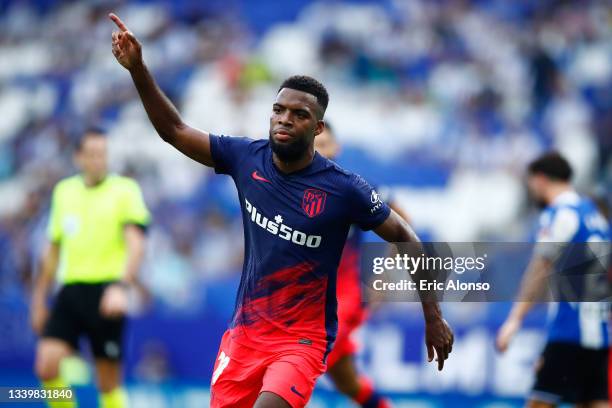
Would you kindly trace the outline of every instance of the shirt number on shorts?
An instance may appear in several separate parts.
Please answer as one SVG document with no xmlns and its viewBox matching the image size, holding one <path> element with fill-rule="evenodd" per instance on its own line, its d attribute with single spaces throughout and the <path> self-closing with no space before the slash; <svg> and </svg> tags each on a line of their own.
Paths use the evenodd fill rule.
<svg viewBox="0 0 612 408">
<path fill-rule="evenodd" d="M 222 373 L 229 363 L 230 359 L 230 357 L 226 355 L 222 350 L 218 358 L 219 362 L 219 363 L 216 369 L 213 373 L 211 385 L 214 385 L 218 378 Z"/>
</svg>

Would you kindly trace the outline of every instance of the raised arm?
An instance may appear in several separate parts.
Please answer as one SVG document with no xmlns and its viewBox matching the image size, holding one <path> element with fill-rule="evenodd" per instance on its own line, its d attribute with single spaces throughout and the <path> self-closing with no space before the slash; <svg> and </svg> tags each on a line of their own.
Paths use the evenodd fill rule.
<svg viewBox="0 0 612 408">
<path fill-rule="evenodd" d="M 154 127 L 161 138 L 189 157 L 207 166 L 214 166 L 211 151 L 208 133 L 186 125 L 175 107 L 158 86 L 145 64 L 142 57 L 142 48 L 140 43 L 119 17 L 112 13 L 108 16 L 117 26 L 119 30 L 112 33 L 112 52 L 119 63 L 129 71 L 147 114 Z"/>
<path fill-rule="evenodd" d="M 445 361 L 452 350 L 452 346 L 454 341 L 454 335 L 452 330 L 442 316 L 441 310 L 437 301 L 427 298 L 427 294 L 421 294 L 421 300 L 426 327 L 426 333 L 425 338 L 428 354 L 428 361 L 432 361 L 434 357 L 434 348 L 437 356 L 438 369 L 442 370 Z M 424 252 L 418 237 L 405 219 L 392 210 L 386 221 L 374 230 L 379 236 L 389 242 L 398 244 L 403 243 L 409 243 L 417 246 L 420 253 Z M 416 282 L 423 280 L 429 280 L 428 272 L 422 269 L 410 276 Z M 402 254 L 406 252 L 406 248 L 401 245 L 396 245 L 398 253 Z"/>
</svg>

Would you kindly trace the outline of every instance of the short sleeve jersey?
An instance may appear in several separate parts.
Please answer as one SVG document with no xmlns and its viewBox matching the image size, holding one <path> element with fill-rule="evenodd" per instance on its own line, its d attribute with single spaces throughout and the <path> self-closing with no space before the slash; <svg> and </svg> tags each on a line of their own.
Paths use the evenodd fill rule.
<svg viewBox="0 0 612 408">
<path fill-rule="evenodd" d="M 278 170 L 273 161 L 273 153 L 267 140 L 210 135 L 211 149 L 216 172 L 230 175 L 236 184 L 243 218 L 245 242 L 245 259 L 231 327 L 233 340 L 245 343 L 256 348 L 282 347 L 297 344 L 309 345 L 325 353 L 329 352 L 335 338 L 337 329 L 336 276 L 341 254 L 351 224 L 356 224 L 365 230 L 373 229 L 383 223 L 389 215 L 390 209 L 363 178 L 343 169 L 333 162 L 316 153 L 312 162 L 306 167 L 296 172 L 285 174 Z"/>
<path fill-rule="evenodd" d="M 123 231 L 124 225 L 131 224 L 146 226 L 150 221 L 150 215 L 145 204 L 138 184 L 133 179 L 109 174 L 98 186 L 86 187 L 82 176 L 78 175 L 60 181 L 53 190 L 50 216 L 47 231 L 49 240 L 60 245 L 60 263 L 57 277 L 61 283 L 94 283 L 111 281 L 120 279 L 124 270 L 127 252 Z"/>
<path fill-rule="evenodd" d="M 572 191 L 568 191 L 558 196 L 556 200 L 541 213 L 538 237 L 540 255 L 552 260 L 560 258 L 570 265 L 566 258 L 575 255 L 576 249 L 581 250 L 586 249 L 587 245 L 575 245 L 572 250 L 571 244 L 591 243 L 610 243 L 610 232 L 608 223 L 592 201 Z M 561 301 L 557 303 L 552 303 L 551 318 L 549 330 L 549 342 L 567 342 L 576 344 L 586 348 L 597 349 L 607 348 L 610 344 L 609 333 L 610 304 L 604 301 L 594 302 L 573 302 Z M 606 278 L 603 274 L 595 275 L 588 270 L 577 271 L 572 268 L 572 273 L 580 272 L 587 279 L 596 276 Z M 598 262 L 603 262 L 605 257 L 601 257 Z M 575 277 L 572 281 L 576 285 Z M 605 286 L 607 282 L 600 283 Z"/>
</svg>

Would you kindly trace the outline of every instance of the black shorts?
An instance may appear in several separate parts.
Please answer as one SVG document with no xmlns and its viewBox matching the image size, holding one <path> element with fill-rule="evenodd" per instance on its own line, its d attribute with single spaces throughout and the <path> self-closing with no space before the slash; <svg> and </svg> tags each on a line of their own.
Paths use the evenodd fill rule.
<svg viewBox="0 0 612 408">
<path fill-rule="evenodd" d="M 529 399 L 554 404 L 558 404 L 562 402 L 571 403 L 585 403 L 593 401 L 608 401 L 608 349 L 588 349 L 575 344 L 567 343 L 556 343 L 552 342 L 547 344 L 536 367 L 536 381 Z"/>
<path fill-rule="evenodd" d="M 62 287 L 56 298 L 49 318 L 44 329 L 42 337 L 58 338 L 67 342 L 77 351 L 80 335 L 86 335 L 90 342 L 93 354 L 97 358 L 104 358 L 114 360 L 120 360 L 122 353 L 122 336 L 125 318 L 109 319 L 101 316 L 99 308 L 102 295 L 105 288 L 111 283 L 80 284 L 68 284 Z"/>
</svg>

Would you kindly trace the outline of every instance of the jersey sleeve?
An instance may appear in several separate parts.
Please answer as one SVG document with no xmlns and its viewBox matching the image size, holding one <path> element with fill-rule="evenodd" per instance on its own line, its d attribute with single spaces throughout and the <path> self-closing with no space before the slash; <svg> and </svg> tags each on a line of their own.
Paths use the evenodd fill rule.
<svg viewBox="0 0 612 408">
<path fill-rule="evenodd" d="M 540 228 L 538 232 L 535 252 L 539 255 L 548 259 L 554 260 L 559 256 L 567 245 L 577 233 L 580 226 L 580 217 L 577 211 L 573 208 L 563 207 L 551 214 L 547 214 L 542 218 Z"/>
<path fill-rule="evenodd" d="M 128 180 L 126 184 L 125 196 L 124 197 L 122 220 L 124 224 L 133 224 L 141 226 L 147 226 L 150 222 L 150 213 L 145 204 L 141 190 L 137 182 L 133 180 Z"/>
<path fill-rule="evenodd" d="M 59 186 L 56 186 L 53 191 L 51 201 L 49 218 L 47 228 L 47 237 L 50 242 L 55 243 L 59 243 L 62 238 L 62 230 L 60 210 L 60 191 Z"/>
<path fill-rule="evenodd" d="M 214 163 L 215 172 L 218 174 L 222 174 L 233 175 L 239 164 L 246 156 L 248 147 L 252 140 L 244 137 L 219 136 L 210 134 L 210 139 L 211 153 Z"/>
<path fill-rule="evenodd" d="M 372 186 L 360 176 L 352 174 L 350 186 L 350 204 L 351 223 L 356 224 L 365 231 L 373 229 L 379 226 L 387 219 L 390 213 L 390 208 Z"/>
</svg>

